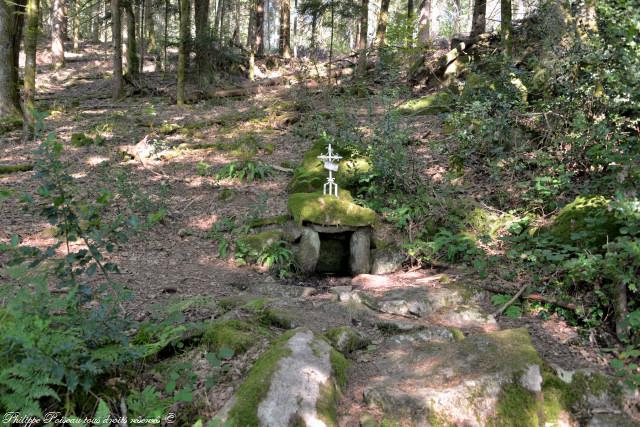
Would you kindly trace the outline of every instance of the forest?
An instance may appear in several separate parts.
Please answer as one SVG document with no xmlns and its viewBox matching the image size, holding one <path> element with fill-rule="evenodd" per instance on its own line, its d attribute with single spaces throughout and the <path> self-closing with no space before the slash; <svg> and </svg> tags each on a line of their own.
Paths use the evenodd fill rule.
<svg viewBox="0 0 640 427">
<path fill-rule="evenodd" d="M 358 427 L 449 426 L 527 427 L 640 426 L 640 6 L 629 0 L 0 0 L 0 419 L 3 426 L 147 426 L 234 427 L 257 426 Z"/>
</svg>

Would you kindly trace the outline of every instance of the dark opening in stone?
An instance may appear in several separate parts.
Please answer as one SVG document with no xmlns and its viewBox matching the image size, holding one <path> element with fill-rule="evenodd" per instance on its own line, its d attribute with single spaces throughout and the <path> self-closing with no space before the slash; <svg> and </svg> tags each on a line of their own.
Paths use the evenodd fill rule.
<svg viewBox="0 0 640 427">
<path fill-rule="evenodd" d="M 327 274 L 331 274 L 350 275 L 349 265 L 350 249 L 350 241 L 352 232 L 343 232 L 341 233 L 319 233 L 320 241 L 320 250 L 318 262 L 316 268 L 316 273 Z"/>
</svg>

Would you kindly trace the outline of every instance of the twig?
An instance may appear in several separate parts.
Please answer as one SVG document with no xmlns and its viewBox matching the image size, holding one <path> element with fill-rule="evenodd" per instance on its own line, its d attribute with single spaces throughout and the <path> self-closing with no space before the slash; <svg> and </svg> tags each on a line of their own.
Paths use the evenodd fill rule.
<svg viewBox="0 0 640 427">
<path fill-rule="evenodd" d="M 524 284 L 520 289 L 512 298 L 501 307 L 493 313 L 491 314 L 495 317 L 499 316 L 501 314 L 510 306 L 521 296 L 528 286 L 528 284 Z"/>
<path fill-rule="evenodd" d="M 563 308 L 575 311 L 577 308 L 577 304 L 559 301 L 551 297 L 548 297 L 537 293 L 533 293 L 521 297 L 525 299 L 532 301 L 537 301 L 554 305 Z M 511 294 L 512 291 L 510 289 L 500 288 L 494 286 L 483 284 L 478 284 L 477 286 L 485 290 L 493 293 L 504 294 Z"/>
<path fill-rule="evenodd" d="M 269 164 L 270 167 L 278 171 L 284 172 L 287 173 L 292 173 L 295 171 L 292 169 L 283 167 L 271 164 Z"/>
</svg>

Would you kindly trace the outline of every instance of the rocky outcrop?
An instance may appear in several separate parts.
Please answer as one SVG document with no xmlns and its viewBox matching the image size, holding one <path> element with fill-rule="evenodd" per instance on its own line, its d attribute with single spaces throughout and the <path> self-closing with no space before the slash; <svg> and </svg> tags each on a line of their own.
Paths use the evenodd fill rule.
<svg viewBox="0 0 640 427">
<path fill-rule="evenodd" d="M 336 412 L 337 396 L 341 381 L 344 381 L 347 363 L 343 356 L 335 351 L 324 339 L 316 336 L 310 330 L 298 329 L 286 334 L 258 359 L 235 395 L 219 415 L 231 426 L 254 426 L 287 427 L 292 425 L 301 426 L 337 426 Z"/>
<path fill-rule="evenodd" d="M 436 420 L 446 425 L 482 426 L 496 415 L 501 400 L 513 387 L 520 393 L 527 393 L 534 397 L 540 390 L 542 379 L 540 372 L 541 361 L 525 329 L 513 329 L 486 334 L 479 334 L 462 340 L 439 345 L 419 339 L 388 343 L 391 357 L 375 359 L 376 368 L 385 375 L 373 378 L 372 384 L 364 390 L 365 401 L 371 406 L 380 410 L 386 415 L 395 419 L 400 419 L 418 426 L 432 425 Z M 403 351 L 392 350 L 402 345 Z"/>
</svg>

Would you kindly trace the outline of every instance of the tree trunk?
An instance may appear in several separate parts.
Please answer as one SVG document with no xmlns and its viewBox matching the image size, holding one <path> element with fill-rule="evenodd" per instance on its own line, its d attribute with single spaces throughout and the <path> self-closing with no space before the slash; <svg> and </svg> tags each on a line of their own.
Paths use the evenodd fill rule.
<svg viewBox="0 0 640 427">
<path fill-rule="evenodd" d="M 24 1 L 19 1 L 15 3 L 0 0 L 0 119 L 19 117 L 22 113 L 20 102 L 20 96 L 18 84 L 18 56 L 24 18 Z"/>
<path fill-rule="evenodd" d="M 90 8 L 91 12 L 91 41 L 94 43 L 98 43 L 100 40 L 100 21 L 101 5 L 104 3 L 103 0 L 99 0 L 94 3 L 93 7 Z"/>
<path fill-rule="evenodd" d="M 247 29 L 247 33 L 246 44 L 249 50 L 255 52 L 255 33 L 256 11 L 256 0 L 251 0 L 249 4 L 249 16 Z"/>
<path fill-rule="evenodd" d="M 235 26 L 233 34 L 233 41 L 236 45 L 240 45 L 241 44 L 240 37 L 240 21 L 241 17 L 240 6 L 240 2 L 236 0 L 235 5 L 235 11 L 234 16 Z"/>
<path fill-rule="evenodd" d="M 290 24 L 290 0 L 281 0 L 280 5 L 280 29 L 279 46 L 280 54 L 285 58 L 290 58 L 291 56 Z"/>
<path fill-rule="evenodd" d="M 163 32 L 164 30 L 163 45 L 163 72 L 167 72 L 167 57 L 168 35 L 168 24 L 169 8 L 169 4 L 170 0 L 165 0 L 164 21 L 164 25 Z"/>
<path fill-rule="evenodd" d="M 270 52 L 271 48 L 271 30 L 270 7 L 270 0 L 264 0 L 265 8 L 265 13 L 266 35 L 264 36 L 266 43 L 266 47 L 267 53 Z"/>
<path fill-rule="evenodd" d="M 73 49 L 76 53 L 79 49 L 80 27 L 80 8 L 81 10 L 80 0 L 75 0 L 74 5 L 74 10 L 72 34 Z"/>
<path fill-rule="evenodd" d="M 376 41 L 375 43 L 377 47 L 381 47 L 385 45 L 385 40 L 386 30 L 388 19 L 388 13 L 390 2 L 390 0 L 382 0 L 381 3 L 378 21 L 376 32 Z"/>
<path fill-rule="evenodd" d="M 623 321 L 625 320 L 627 313 L 627 285 L 623 281 L 619 281 L 615 286 L 614 291 L 614 300 L 615 318 L 616 326 L 615 324 L 616 333 L 618 337 L 622 337 L 627 334 L 627 330 L 624 326 Z"/>
<path fill-rule="evenodd" d="M 501 0 L 501 32 L 502 38 L 504 45 L 506 55 L 511 55 L 511 43 L 512 21 L 512 4 L 511 0 Z"/>
<path fill-rule="evenodd" d="M 260 57 L 264 56 L 264 30 L 265 8 L 265 0 L 256 0 L 257 2 L 256 8 L 255 29 L 255 51 L 257 56 Z"/>
<path fill-rule="evenodd" d="M 113 56 L 113 70 L 112 93 L 113 100 L 119 99 L 123 93 L 123 84 L 124 86 L 122 63 L 122 31 L 120 5 L 120 0 L 111 0 L 112 32 Z"/>
<path fill-rule="evenodd" d="M 145 49 L 145 0 L 139 0 L 139 17 L 138 21 L 139 23 L 138 27 L 139 47 L 139 74 L 143 74 L 144 65 Z"/>
<path fill-rule="evenodd" d="M 194 9 L 195 7 L 195 27 L 196 37 L 195 41 L 196 65 L 198 76 L 202 82 L 207 83 L 205 74 L 207 70 L 207 48 L 209 40 L 209 9 L 210 5 L 209 0 L 195 0 Z"/>
<path fill-rule="evenodd" d="M 64 11 L 63 6 L 63 0 L 53 0 L 52 7 L 52 17 L 51 40 L 51 48 L 52 64 L 55 69 L 59 69 L 65 65 L 64 55 L 63 32 Z"/>
<path fill-rule="evenodd" d="M 294 0 L 294 13 L 293 34 L 293 53 L 294 59 L 298 57 L 297 35 L 298 29 L 298 0 Z"/>
<path fill-rule="evenodd" d="M 24 43 L 25 63 L 24 67 L 23 106 L 24 117 L 23 128 L 23 141 L 26 141 L 32 137 L 35 121 L 33 113 L 35 106 L 35 93 L 36 89 L 35 85 L 36 73 L 36 57 L 37 41 L 39 21 L 39 0 L 28 0 L 26 6 Z"/>
<path fill-rule="evenodd" d="M 409 22 L 414 16 L 414 1 L 412 0 L 408 0 L 407 3 L 407 18 Z"/>
<path fill-rule="evenodd" d="M 185 104 L 185 89 L 186 57 L 188 53 L 187 49 L 189 26 L 188 28 L 189 2 L 191 0 L 180 0 L 180 22 L 179 53 L 177 75 L 177 104 L 180 106 Z"/>
<path fill-rule="evenodd" d="M 473 8 L 472 24 L 471 37 L 476 36 L 485 32 L 486 28 L 486 9 L 487 5 L 486 0 L 475 0 Z"/>
<path fill-rule="evenodd" d="M 136 21 L 133 7 L 132 0 L 129 0 L 125 5 L 127 33 L 127 72 L 128 78 L 134 81 L 138 80 L 139 74 L 139 59 L 137 50 L 136 35 Z"/>
<path fill-rule="evenodd" d="M 430 35 L 431 5 L 431 0 L 423 0 L 420 8 L 420 12 L 418 20 L 418 43 L 421 47 L 427 45 L 430 39 Z"/>
<path fill-rule="evenodd" d="M 366 73 L 367 61 L 366 48 L 367 50 L 368 26 L 368 12 L 369 0 L 361 0 L 360 31 L 360 35 L 358 48 L 359 52 L 358 65 L 358 73 L 362 75 Z"/>
</svg>

